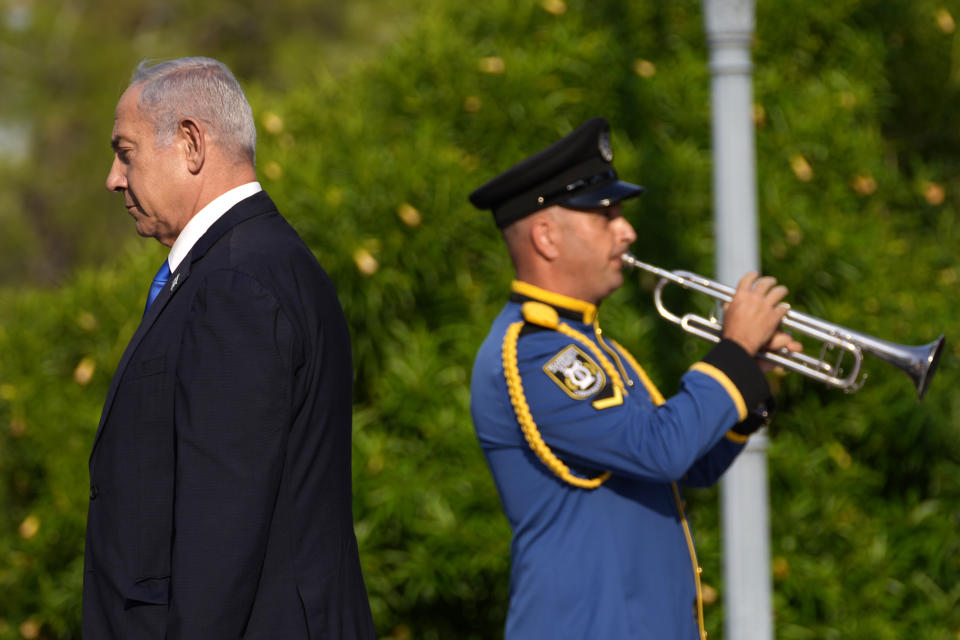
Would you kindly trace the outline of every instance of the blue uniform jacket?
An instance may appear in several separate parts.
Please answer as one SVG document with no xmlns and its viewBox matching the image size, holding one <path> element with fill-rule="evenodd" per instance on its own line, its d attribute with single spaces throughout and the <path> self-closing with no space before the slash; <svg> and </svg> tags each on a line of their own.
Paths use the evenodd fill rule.
<svg viewBox="0 0 960 640">
<path fill-rule="evenodd" d="M 495 321 L 476 358 L 472 378 L 471 407 L 474 424 L 512 530 L 510 603 L 505 635 L 507 639 L 576 638 L 635 638 L 692 640 L 703 633 L 698 566 L 677 485 L 712 486 L 742 449 L 747 436 L 768 414 L 769 388 L 754 359 L 733 342 L 722 341 L 682 377 L 678 394 L 665 400 L 630 354 L 599 331 L 594 305 L 546 291 L 523 282 L 514 282 L 511 299 Z"/>
</svg>

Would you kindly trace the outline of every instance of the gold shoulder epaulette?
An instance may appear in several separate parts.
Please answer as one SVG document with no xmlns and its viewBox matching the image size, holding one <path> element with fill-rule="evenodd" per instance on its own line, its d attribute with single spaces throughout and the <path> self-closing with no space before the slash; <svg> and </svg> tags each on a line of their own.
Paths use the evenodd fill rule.
<svg viewBox="0 0 960 640">
<path fill-rule="evenodd" d="M 557 311 L 552 307 L 546 304 L 538 302 L 529 301 L 522 304 L 522 314 L 526 322 L 547 328 L 557 330 L 559 323 L 559 316 Z"/>
</svg>

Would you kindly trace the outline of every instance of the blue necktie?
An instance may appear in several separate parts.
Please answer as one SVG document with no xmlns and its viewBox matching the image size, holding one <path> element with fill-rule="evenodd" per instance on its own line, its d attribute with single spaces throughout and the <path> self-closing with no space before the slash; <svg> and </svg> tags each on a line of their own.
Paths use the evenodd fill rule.
<svg viewBox="0 0 960 640">
<path fill-rule="evenodd" d="M 150 306 L 159 294 L 168 280 L 171 274 L 168 262 L 165 260 L 152 281 L 149 292 L 144 313 L 145 315 Z"/>
</svg>

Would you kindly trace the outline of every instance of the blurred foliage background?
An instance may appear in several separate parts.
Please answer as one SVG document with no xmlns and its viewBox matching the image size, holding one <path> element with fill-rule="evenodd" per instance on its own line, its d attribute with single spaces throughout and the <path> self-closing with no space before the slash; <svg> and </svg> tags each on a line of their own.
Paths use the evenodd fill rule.
<svg viewBox="0 0 960 640">
<path fill-rule="evenodd" d="M 474 212 L 465 199 L 472 188 L 596 114 L 610 119 L 619 173 L 649 190 L 624 210 L 640 234 L 634 252 L 654 264 L 711 274 L 713 261 L 710 184 L 709 77 L 701 7 L 695 0 L 491 0 L 485 3 L 274 0 L 268 9 L 255 2 L 0 0 L 0 639 L 78 638 L 83 537 L 88 485 L 86 463 L 109 378 L 137 323 L 146 287 L 165 249 L 136 237 L 118 199 L 104 190 L 114 105 L 138 60 L 201 54 L 223 59 L 246 87 L 258 120 L 260 180 L 335 279 L 351 327 L 356 364 L 355 515 L 365 575 L 379 633 L 390 638 L 491 638 L 501 634 L 508 589 L 509 532 L 469 421 L 467 388 L 473 355 L 506 295 L 511 268 L 489 214 Z M 960 635 L 960 400 L 955 319 L 960 168 L 960 5 L 954 0 L 782 0 L 757 6 L 754 78 L 762 265 L 791 287 L 791 302 L 807 312 L 895 342 L 919 345 L 945 332 L 950 340 L 929 394 L 919 405 L 904 374 L 875 359 L 866 364 L 871 378 L 858 394 L 846 396 L 796 376 L 774 379 L 781 411 L 771 431 L 770 470 L 777 638 L 957 639 Z M 603 305 L 603 325 L 634 353 L 668 395 L 683 371 L 707 346 L 656 317 L 649 299 L 653 281 L 637 276 Z M 711 600 L 707 612 L 710 637 L 723 637 L 723 591 L 716 489 L 688 494 Z"/>
</svg>

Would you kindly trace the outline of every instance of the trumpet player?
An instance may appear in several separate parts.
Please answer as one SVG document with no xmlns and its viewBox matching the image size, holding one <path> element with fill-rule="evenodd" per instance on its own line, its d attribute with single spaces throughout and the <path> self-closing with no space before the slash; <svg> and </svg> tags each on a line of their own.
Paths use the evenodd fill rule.
<svg viewBox="0 0 960 640">
<path fill-rule="evenodd" d="M 644 188 L 617 179 L 606 119 L 592 118 L 559 141 L 510 168 L 474 191 L 469 199 L 478 209 L 489 209 L 502 233 L 516 273 L 509 297 L 477 354 L 472 376 L 471 409 L 476 431 L 512 530 L 510 600 L 505 632 L 506 640 L 599 637 L 691 640 L 705 637 L 699 569 L 680 491 L 683 486 L 712 486 L 742 450 L 751 434 L 771 419 L 774 404 L 757 353 L 762 349 L 800 350 L 802 346 L 778 328 L 787 310 L 781 302 L 788 291 L 772 278 L 746 273 L 724 313 L 722 340 L 684 374 L 675 394 L 665 397 L 630 352 L 601 331 L 596 315 L 600 302 L 623 284 L 621 257 L 638 235 L 622 214 L 622 202 L 641 194 Z"/>
</svg>

